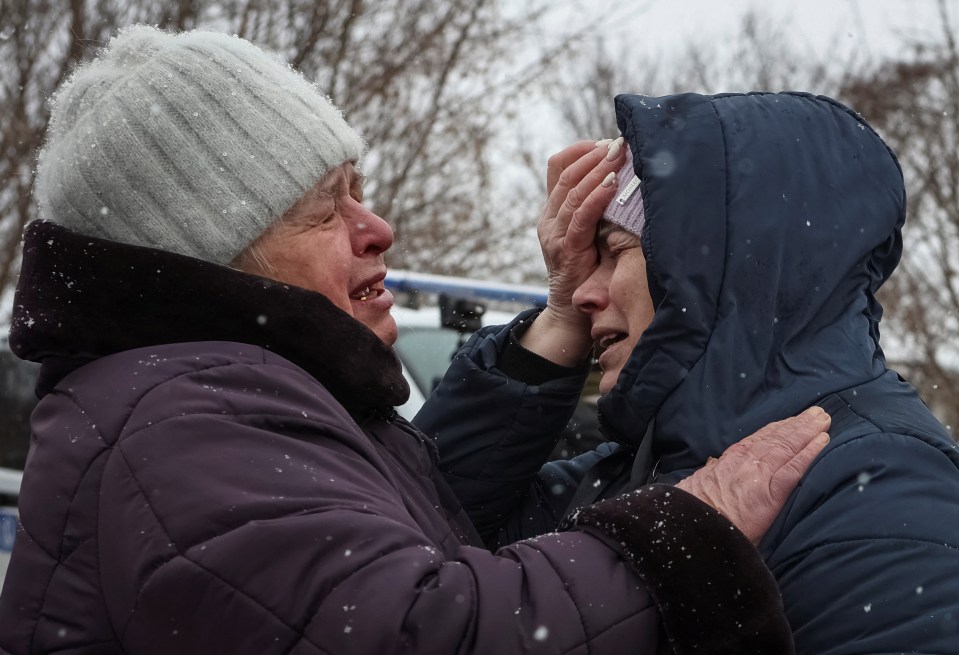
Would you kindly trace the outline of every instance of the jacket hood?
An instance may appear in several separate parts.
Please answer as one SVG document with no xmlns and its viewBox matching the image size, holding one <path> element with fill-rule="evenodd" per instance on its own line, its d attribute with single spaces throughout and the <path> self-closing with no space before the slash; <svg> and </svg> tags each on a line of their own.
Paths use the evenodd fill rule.
<svg viewBox="0 0 959 655">
<path fill-rule="evenodd" d="M 321 294 L 183 255 L 81 235 L 50 221 L 34 221 L 26 229 L 20 278 L 15 298 L 10 343 L 12 351 L 21 358 L 43 363 L 37 391 L 41 397 L 72 370 L 95 359 L 118 352 L 163 344 L 205 341 L 231 341 L 260 346 L 293 362 L 315 377 L 349 410 L 361 412 L 387 410 L 406 401 L 410 391 L 395 353 L 372 332 Z"/>
<path fill-rule="evenodd" d="M 642 239 L 655 315 L 624 368 L 614 389 L 599 401 L 602 423 L 611 439 L 635 445 L 655 417 L 652 433 L 662 473 L 693 469 L 768 422 L 795 414 L 831 393 L 873 379 L 886 370 L 877 328 L 883 311 L 874 294 L 898 264 L 906 201 L 901 170 L 893 153 L 863 119 L 834 100 L 804 93 L 701 96 L 693 94 L 659 97 L 623 95 L 616 98 L 617 122 L 631 149 L 647 216 Z"/>
</svg>

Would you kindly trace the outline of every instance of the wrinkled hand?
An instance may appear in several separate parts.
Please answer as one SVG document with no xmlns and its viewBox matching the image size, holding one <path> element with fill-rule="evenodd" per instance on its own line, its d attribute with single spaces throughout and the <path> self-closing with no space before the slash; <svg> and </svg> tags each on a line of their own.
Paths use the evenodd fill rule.
<svg viewBox="0 0 959 655">
<path fill-rule="evenodd" d="M 588 352 L 592 344 L 588 317 L 576 310 L 572 302 L 572 294 L 586 280 L 596 267 L 598 257 L 595 245 L 596 230 L 604 209 L 613 198 L 616 190 L 615 173 L 622 165 L 625 155 L 625 147 L 621 139 L 596 142 L 579 142 L 550 157 L 547 167 L 547 201 L 537 225 L 537 232 L 549 278 L 547 307 L 537 321 L 540 329 L 546 328 L 560 335 L 565 347 L 581 361 Z"/>
<path fill-rule="evenodd" d="M 597 143 L 579 142 L 552 156 L 547 164 L 547 201 L 537 225 L 537 231 L 549 277 L 549 307 L 565 318 L 582 319 L 573 308 L 571 299 L 574 291 L 586 280 L 596 266 L 595 233 L 603 211 L 615 194 L 616 188 L 610 175 L 621 167 L 625 152 L 622 138 L 613 141 L 605 140 Z M 608 177 L 609 183 L 603 186 Z"/>
<path fill-rule="evenodd" d="M 825 433 L 831 422 L 830 416 L 819 407 L 812 407 L 798 416 L 770 424 L 728 448 L 719 459 L 710 459 L 705 466 L 676 485 L 717 509 L 748 537 L 754 544 L 758 544 L 811 463 L 829 441 Z"/>
</svg>

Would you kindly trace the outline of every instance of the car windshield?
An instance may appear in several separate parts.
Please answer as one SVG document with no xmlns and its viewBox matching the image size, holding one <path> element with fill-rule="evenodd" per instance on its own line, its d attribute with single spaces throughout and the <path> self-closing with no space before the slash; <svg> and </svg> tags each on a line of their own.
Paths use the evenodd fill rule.
<svg viewBox="0 0 959 655">
<path fill-rule="evenodd" d="M 452 357 L 460 345 L 460 334 L 454 330 L 440 327 L 400 327 L 398 329 L 398 339 L 394 347 L 413 380 L 424 396 L 428 396 L 449 367 Z"/>
</svg>

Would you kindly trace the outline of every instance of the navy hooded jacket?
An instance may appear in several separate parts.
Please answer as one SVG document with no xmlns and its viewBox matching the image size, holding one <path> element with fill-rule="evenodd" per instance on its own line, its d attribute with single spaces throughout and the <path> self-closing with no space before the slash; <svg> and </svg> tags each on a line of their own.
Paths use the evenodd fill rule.
<svg viewBox="0 0 959 655">
<path fill-rule="evenodd" d="M 579 379 L 559 379 L 532 389 L 514 381 L 504 382 L 495 364 L 508 329 L 482 331 L 464 349 L 416 422 L 438 438 L 445 475 L 490 545 L 545 530 L 568 510 L 577 486 L 597 489 L 586 497 L 604 498 L 651 479 L 675 483 L 756 429 L 818 403 L 832 415 L 831 444 L 814 463 L 760 546 L 779 582 L 799 653 L 814 655 L 865 653 L 959 653 L 959 449 L 908 383 L 886 367 L 878 330 L 882 310 L 874 295 L 899 262 L 905 206 L 904 184 L 895 156 L 861 117 L 833 100 L 804 94 L 684 95 L 664 97 L 618 96 L 617 122 L 634 155 L 646 216 L 642 239 L 655 315 L 620 375 L 616 387 L 599 401 L 601 425 L 613 443 L 570 462 L 545 465 L 535 458 L 556 436 L 549 421 L 563 420 Z M 540 395 L 553 399 L 556 414 L 540 420 L 541 432 L 521 407 Z M 454 428 L 449 414 L 482 416 L 486 434 Z M 482 448 L 491 454 L 480 468 L 466 454 Z"/>
</svg>

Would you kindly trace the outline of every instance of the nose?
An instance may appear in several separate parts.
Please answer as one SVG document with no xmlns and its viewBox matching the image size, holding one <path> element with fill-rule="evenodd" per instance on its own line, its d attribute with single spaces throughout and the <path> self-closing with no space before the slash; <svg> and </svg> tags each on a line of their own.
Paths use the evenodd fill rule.
<svg viewBox="0 0 959 655">
<path fill-rule="evenodd" d="M 386 221 L 357 201 L 351 201 L 350 223 L 352 248 L 355 253 L 360 256 L 368 254 L 381 255 L 392 246 L 394 237 L 392 229 Z"/>
<path fill-rule="evenodd" d="M 609 282 L 611 271 L 609 266 L 602 262 L 584 282 L 573 292 L 572 301 L 575 308 L 583 314 L 590 316 L 607 308 L 609 304 Z"/>
</svg>

